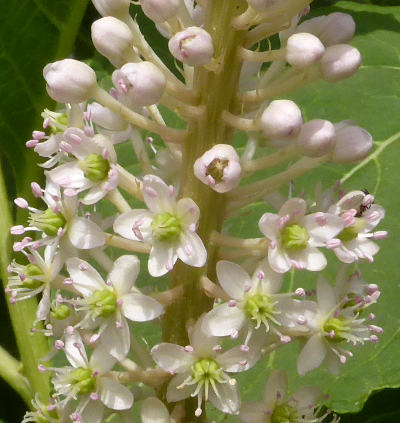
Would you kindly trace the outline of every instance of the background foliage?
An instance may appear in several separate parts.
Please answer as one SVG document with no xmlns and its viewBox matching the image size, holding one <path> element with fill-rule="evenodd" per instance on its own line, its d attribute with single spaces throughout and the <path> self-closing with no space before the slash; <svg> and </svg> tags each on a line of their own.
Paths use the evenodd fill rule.
<svg viewBox="0 0 400 423">
<path fill-rule="evenodd" d="M 331 395 L 327 405 L 340 412 L 357 412 L 361 409 L 371 392 L 385 388 L 396 388 L 400 386 L 400 308 L 398 302 L 400 291 L 400 275 L 397 242 L 400 237 L 400 226 L 398 219 L 400 212 L 400 187 L 398 176 L 400 125 L 400 0 L 319 1 L 313 4 L 313 13 L 317 15 L 338 11 L 352 14 L 357 24 L 357 34 L 352 43 L 363 53 L 363 67 L 352 79 L 339 84 L 318 83 L 295 92 L 292 97 L 301 107 L 306 119 L 323 118 L 335 121 L 352 118 L 373 134 L 375 142 L 375 150 L 371 158 L 354 167 L 324 166 L 323 170 L 306 176 L 296 183 L 296 191 L 312 192 L 317 180 L 321 179 L 325 186 L 344 175 L 344 186 L 350 189 L 368 189 L 389 212 L 381 228 L 390 230 L 390 238 L 382 243 L 382 250 L 374 265 L 361 266 L 365 279 L 371 283 L 379 283 L 382 290 L 382 299 L 374 311 L 378 317 L 377 323 L 386 329 L 378 346 L 368 345 L 356 353 L 354 358 L 344 367 L 338 380 L 321 369 L 312 373 L 305 379 L 320 386 Z M 11 199 L 20 194 L 26 196 L 27 182 L 41 178 L 33 155 L 23 147 L 33 128 L 40 127 L 40 111 L 50 104 L 40 72 L 46 63 L 72 54 L 76 57 L 89 60 L 95 55 L 90 45 L 90 23 L 98 16 L 91 5 L 87 8 L 85 16 L 86 0 L 14 0 L 0 3 L 0 156 Z M 343 423 L 400 422 L 399 390 L 385 389 L 373 395 L 359 414 L 344 416 Z M 299 347 L 295 344 L 282 353 L 268 358 L 247 375 L 243 375 L 245 387 L 244 399 L 253 399 L 258 396 L 266 376 L 272 368 L 283 366 L 290 372 L 290 387 L 294 389 L 299 382 L 295 369 L 295 362 L 290 357 L 290 351 Z M 259 236 L 256 221 L 265 210 L 265 204 L 260 203 L 248 209 L 245 213 L 232 218 L 228 225 L 234 233 L 242 237 Z M 19 421 L 24 412 L 24 405 L 5 385 L 1 385 L 0 418 L 9 423 Z M 139 14 L 138 19 L 147 37 L 163 59 L 171 61 L 165 51 L 166 42 L 154 29 L 153 24 Z M 2 330 L 0 334 L 0 343 L 17 356 L 5 304 L 1 304 Z M 295 284 L 305 285 L 310 275 L 301 274 Z M 102 69 L 105 62 L 97 57 L 93 62 L 97 68 Z M 328 268 L 326 274 L 332 281 L 335 269 Z"/>
</svg>

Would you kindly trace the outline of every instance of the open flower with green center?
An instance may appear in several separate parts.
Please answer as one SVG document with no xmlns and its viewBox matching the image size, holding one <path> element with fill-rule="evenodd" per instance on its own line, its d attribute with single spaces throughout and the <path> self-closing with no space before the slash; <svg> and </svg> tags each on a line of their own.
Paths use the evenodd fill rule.
<svg viewBox="0 0 400 423">
<path fill-rule="evenodd" d="M 283 275 L 272 271 L 265 261 L 254 273 L 252 277 L 239 265 L 228 261 L 218 261 L 216 268 L 217 274 L 220 285 L 231 299 L 230 301 L 217 306 L 206 315 L 203 320 L 203 330 L 214 336 L 230 336 L 235 337 L 243 327 L 247 328 L 247 336 L 244 344 L 247 345 L 254 331 L 262 327 L 268 332 L 270 331 L 279 336 L 282 342 L 287 343 L 291 338 L 284 334 L 286 324 L 290 321 L 288 317 L 296 308 L 296 301 L 291 299 L 289 294 L 279 294 L 283 279 Z"/>
<path fill-rule="evenodd" d="M 164 311 L 163 306 L 154 299 L 141 293 L 134 285 L 140 270 L 140 263 L 137 257 L 132 255 L 125 255 L 118 258 L 115 262 L 106 283 L 97 271 L 88 263 L 78 258 L 72 258 L 68 260 L 66 265 L 74 286 L 77 291 L 82 294 L 83 298 L 75 300 L 77 310 L 85 311 L 85 317 L 77 326 L 86 329 L 94 329 L 99 327 L 98 333 L 95 337 L 110 354 L 120 360 L 125 358 L 130 348 L 130 333 L 127 319 L 138 322 L 150 321 L 160 316 Z"/>
<path fill-rule="evenodd" d="M 317 283 L 317 303 L 307 301 L 307 310 L 301 315 L 305 327 L 309 328 L 308 338 L 298 358 L 297 367 L 299 375 L 304 375 L 310 371 L 324 364 L 331 373 L 338 374 L 340 365 L 345 363 L 348 357 L 353 357 L 352 353 L 343 347 L 344 342 L 354 345 L 362 345 L 366 341 L 378 342 L 377 334 L 383 332 L 380 327 L 368 324 L 368 319 L 359 317 L 359 304 L 350 305 L 347 297 L 338 298 L 338 294 L 330 284 L 321 276 Z"/>
<path fill-rule="evenodd" d="M 387 233 L 383 231 L 372 232 L 375 228 L 385 216 L 385 211 L 383 207 L 374 203 L 374 197 L 362 191 L 352 191 L 341 198 L 329 211 L 343 218 L 344 228 L 336 237 L 340 241 L 337 246 L 333 250 L 339 260 L 345 263 L 352 263 L 361 259 L 365 259 L 370 262 L 373 262 L 373 257 L 379 252 L 379 246 L 372 240 L 386 239 Z"/>
<path fill-rule="evenodd" d="M 85 204 L 94 204 L 101 200 L 107 193 L 117 187 L 119 176 L 115 164 L 117 160 L 116 155 L 111 141 L 106 136 L 98 134 L 93 137 L 88 137 L 82 129 L 70 127 L 64 133 L 64 140 L 61 146 L 68 155 L 65 163 L 47 172 L 47 176 L 51 178 L 55 183 L 64 188 L 67 188 L 77 194 L 88 190 L 80 201 Z"/>
<path fill-rule="evenodd" d="M 240 399 L 236 381 L 230 377 L 227 373 L 235 373 L 247 370 L 254 365 L 258 357 L 251 351 L 246 351 L 237 346 L 225 352 L 221 352 L 221 347 L 218 343 L 218 338 L 207 335 L 201 330 L 202 318 L 200 318 L 189 333 L 190 345 L 184 347 L 170 343 L 162 343 L 155 346 L 151 352 L 153 358 L 161 368 L 175 375 L 168 385 L 166 396 L 168 402 L 177 402 L 189 397 L 198 397 L 198 406 L 195 414 L 199 417 L 202 413 L 202 400 L 209 401 L 220 410 L 229 414 L 237 414 L 240 406 Z"/>
<path fill-rule="evenodd" d="M 291 268 L 302 270 L 319 271 L 326 267 L 327 262 L 325 256 L 318 249 L 318 247 L 329 247 L 332 241 L 343 229 L 344 225 L 341 219 L 333 214 L 319 212 L 306 215 L 307 208 L 306 203 L 302 198 L 292 198 L 285 202 L 277 214 L 267 213 L 263 214 L 259 222 L 259 228 L 269 241 L 268 256 L 268 261 L 273 270 L 280 273 L 288 272 Z"/>
<path fill-rule="evenodd" d="M 264 392 L 264 397 L 262 402 L 245 402 L 241 408 L 239 417 L 242 422 L 247 423 L 317 423 L 325 421 L 330 414 L 329 412 L 323 413 L 318 405 L 318 401 L 320 397 L 320 392 L 318 388 L 311 386 L 305 386 L 301 388 L 293 395 L 288 395 L 288 386 L 286 374 L 284 370 L 275 370 L 270 375 L 266 384 Z M 335 415 L 333 416 L 329 423 L 339 422 Z"/>
<path fill-rule="evenodd" d="M 158 177 L 153 175 L 146 175 L 143 179 L 143 192 L 144 200 L 149 210 L 141 209 L 132 210 L 118 216 L 114 223 L 114 231 L 126 238 L 133 240 L 147 242 L 152 245 L 148 265 L 149 274 L 156 277 L 162 276 L 172 269 L 178 257 L 186 264 L 196 267 L 201 267 L 205 264 L 207 253 L 202 241 L 196 232 L 200 212 L 198 206 L 189 198 L 176 199 L 177 194 L 173 186 L 169 186 Z"/>
<path fill-rule="evenodd" d="M 51 368 L 54 372 L 53 381 L 55 392 L 54 396 L 57 400 L 57 406 L 59 410 L 69 410 L 71 421 L 80 421 L 94 423 L 102 422 L 105 407 L 118 411 L 129 409 L 133 403 L 133 395 L 129 389 L 117 382 L 110 372 L 117 360 L 106 353 L 103 348 L 96 348 L 88 359 L 85 349 L 78 331 L 74 330 L 66 332 L 65 341 L 65 354 L 71 366 L 60 368 Z"/>
</svg>

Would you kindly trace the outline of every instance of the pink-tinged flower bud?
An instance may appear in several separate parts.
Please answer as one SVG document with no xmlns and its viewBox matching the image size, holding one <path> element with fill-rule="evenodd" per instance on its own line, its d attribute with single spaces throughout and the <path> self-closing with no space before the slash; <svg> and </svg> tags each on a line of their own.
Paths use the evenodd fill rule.
<svg viewBox="0 0 400 423">
<path fill-rule="evenodd" d="M 295 67 L 304 68 L 312 65 L 321 59 L 325 52 L 325 47 L 317 37 L 308 33 L 296 33 L 288 38 L 286 49 L 286 59 L 289 64 Z"/>
<path fill-rule="evenodd" d="M 332 161 L 337 163 L 346 164 L 354 163 L 363 159 L 368 155 L 373 145 L 372 136 L 364 129 L 344 121 L 335 125 L 336 133 L 336 141 L 332 156 Z"/>
<path fill-rule="evenodd" d="M 42 72 L 47 84 L 46 88 L 50 97 L 56 101 L 62 103 L 80 103 L 89 99 L 97 86 L 96 75 L 92 68 L 82 62 L 72 59 L 65 59 L 46 65 Z"/>
<path fill-rule="evenodd" d="M 361 54 L 357 49 L 349 45 L 343 44 L 339 44 L 327 48 L 324 55 L 319 63 L 322 74 L 324 79 L 329 82 L 335 82 L 343 80 L 353 75 L 357 71 L 361 64 Z"/>
<path fill-rule="evenodd" d="M 139 63 L 128 63 L 121 67 L 121 69 L 114 71 L 112 75 L 112 81 L 119 92 L 126 95 L 129 100 L 133 105 L 142 107 L 152 105 L 158 102 L 163 94 L 166 86 L 166 79 L 163 73 L 159 70 L 157 66 L 149 62 L 141 62 Z"/>
<path fill-rule="evenodd" d="M 107 58 L 115 67 L 120 67 L 128 61 L 126 58 L 133 49 L 133 36 L 128 26 L 120 20 L 111 16 L 107 16 L 94 22 L 91 27 L 91 34 L 93 43 L 98 52 Z"/>
<path fill-rule="evenodd" d="M 297 105 L 292 100 L 274 100 L 269 105 L 264 111 L 261 117 L 260 121 L 262 129 L 267 137 L 274 139 L 286 139 L 295 137 L 299 132 L 303 123 L 301 111 Z"/>
<path fill-rule="evenodd" d="M 120 116 L 112 112 L 112 111 L 96 102 L 92 102 L 88 107 L 88 111 L 90 112 L 90 118 L 92 122 L 100 126 L 109 130 L 116 131 L 122 131 L 128 128 L 128 123 Z"/>
<path fill-rule="evenodd" d="M 168 45 L 171 53 L 176 59 L 186 64 L 193 66 L 207 64 L 211 62 L 214 51 L 212 39 L 209 33 L 198 27 L 189 27 L 184 30 L 174 35 L 170 40 Z"/>
<path fill-rule="evenodd" d="M 120 18 L 125 17 L 129 15 L 129 9 L 131 1 L 129 0 L 92 0 L 93 4 L 101 16 L 112 16 Z"/>
<path fill-rule="evenodd" d="M 335 143 L 335 128 L 333 124 L 326 120 L 316 119 L 308 122 L 303 125 L 296 141 L 297 149 L 301 155 L 312 157 L 319 157 L 324 155 L 331 151 Z"/>
<path fill-rule="evenodd" d="M 306 21 L 298 26 L 296 32 L 308 32 L 317 36 L 326 47 L 328 47 L 337 44 L 345 43 L 349 41 L 353 38 L 355 31 L 355 22 L 351 15 L 339 12 L 335 12 L 327 16 L 320 16 Z"/>
<path fill-rule="evenodd" d="M 255 10 L 259 12 L 265 11 L 266 10 L 273 5 L 278 1 L 282 1 L 280 0 L 247 0 L 247 3 Z"/>
<path fill-rule="evenodd" d="M 241 172 L 241 167 L 239 157 L 232 146 L 225 144 L 217 144 L 209 150 L 204 153 L 201 157 L 197 159 L 194 165 L 194 174 L 199 180 L 208 185 L 216 192 L 223 193 L 230 191 L 239 183 Z"/>
<path fill-rule="evenodd" d="M 153 21 L 157 23 L 161 23 L 166 21 L 177 14 L 179 7 L 179 0 L 140 0 L 140 4 L 145 15 Z"/>
</svg>

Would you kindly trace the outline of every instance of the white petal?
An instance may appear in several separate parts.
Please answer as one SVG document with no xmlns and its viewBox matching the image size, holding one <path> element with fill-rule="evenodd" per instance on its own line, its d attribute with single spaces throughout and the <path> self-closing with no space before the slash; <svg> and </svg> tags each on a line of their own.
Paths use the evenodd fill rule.
<svg viewBox="0 0 400 423">
<path fill-rule="evenodd" d="M 98 202 L 103 198 L 104 198 L 108 191 L 102 188 L 102 185 L 98 184 L 98 185 L 93 186 L 84 196 L 81 200 L 82 203 L 86 205 L 90 205 L 94 204 Z"/>
<path fill-rule="evenodd" d="M 104 406 L 101 402 L 97 401 L 90 401 L 87 405 L 82 413 L 82 421 L 84 422 L 97 423 L 101 423 L 102 421 L 103 416 L 104 412 Z"/>
<path fill-rule="evenodd" d="M 123 360 L 129 352 L 130 346 L 130 336 L 128 323 L 125 318 L 121 316 L 122 327 L 116 327 L 116 322 L 113 318 L 109 318 L 107 326 L 105 330 L 101 333 L 100 341 L 105 350 L 114 357 L 118 360 Z"/>
<path fill-rule="evenodd" d="M 330 350 L 328 350 L 327 354 L 324 361 L 324 364 L 329 372 L 334 375 L 337 376 L 339 375 L 341 364 L 338 357 Z"/>
<path fill-rule="evenodd" d="M 368 210 L 364 212 L 363 216 L 366 222 L 366 224 L 365 231 L 368 232 L 372 231 L 380 222 L 384 217 L 385 215 L 385 209 L 379 205 L 373 204 Z M 373 219 L 371 218 L 374 217 Z"/>
<path fill-rule="evenodd" d="M 290 253 L 290 258 L 303 265 L 307 270 L 312 271 L 319 271 L 325 268 L 327 264 L 327 261 L 323 253 L 316 248 L 312 247 L 309 247 L 301 251 Z"/>
<path fill-rule="evenodd" d="M 197 385 L 189 385 L 191 386 L 186 385 L 181 388 L 182 383 L 191 375 L 191 371 L 183 373 L 175 375 L 172 379 L 168 385 L 167 390 L 166 397 L 168 402 L 177 402 L 189 397 L 194 391 Z"/>
<path fill-rule="evenodd" d="M 85 218 L 75 217 L 70 223 L 68 229 L 68 236 L 73 246 L 80 249 L 90 249 L 102 246 L 105 244 L 105 238 L 104 233 L 97 224 Z"/>
<path fill-rule="evenodd" d="M 55 183 L 65 188 L 69 188 L 81 190 L 89 187 L 93 184 L 89 180 L 85 178 L 84 173 L 78 166 L 78 162 L 74 160 L 74 161 L 61 165 L 49 171 L 45 174 L 50 177 Z"/>
<path fill-rule="evenodd" d="M 76 257 L 74 257 L 67 260 L 66 265 L 68 271 L 70 275 L 73 282 L 73 286 L 84 296 L 88 296 L 92 295 L 94 291 L 101 291 L 108 288 L 99 273 L 88 263 Z M 80 270 L 85 269 L 87 270 Z"/>
<path fill-rule="evenodd" d="M 178 257 L 175 245 L 172 245 L 166 242 L 161 242 L 155 241 L 151 250 L 148 262 L 148 270 L 151 276 L 156 277 L 162 276 L 168 272 L 174 265 Z"/>
<path fill-rule="evenodd" d="M 118 297 L 130 291 L 134 285 L 139 273 L 140 269 L 140 261 L 136 256 L 132 255 L 123 255 L 118 258 L 114 263 L 113 267 L 108 277 L 108 279 L 112 284 L 116 292 Z"/>
<path fill-rule="evenodd" d="M 176 207 L 176 212 L 179 217 L 184 225 L 187 226 L 197 223 L 199 219 L 200 215 L 200 210 L 196 203 L 192 199 L 188 198 L 182 198 L 177 202 Z"/>
<path fill-rule="evenodd" d="M 102 375 L 110 371 L 114 366 L 117 360 L 112 356 L 108 352 L 101 343 L 97 345 L 90 357 L 90 368 L 98 371 L 100 375 Z"/>
<path fill-rule="evenodd" d="M 279 216 L 284 216 L 288 215 L 295 220 L 296 220 L 302 217 L 306 213 L 307 207 L 306 202 L 301 198 L 292 198 L 288 200 L 282 205 L 282 206 L 279 212 Z"/>
<path fill-rule="evenodd" d="M 232 262 L 222 260 L 217 263 L 216 269 L 218 280 L 220 284 L 225 291 L 232 299 L 239 300 L 243 299 L 246 291 L 246 286 L 252 287 L 252 281 L 249 276 L 247 272 L 240 266 Z"/>
<path fill-rule="evenodd" d="M 245 423 L 266 423 L 266 416 L 265 411 L 268 411 L 267 407 L 263 403 L 259 402 L 255 402 L 251 401 L 253 402 L 248 402 L 244 403 L 240 409 L 240 413 L 239 416 L 241 421 Z"/>
<path fill-rule="evenodd" d="M 246 321 L 246 316 L 244 312 L 237 307 L 230 307 L 227 302 L 215 308 L 205 315 L 203 319 L 203 331 L 212 335 L 213 336 L 229 336 L 234 332 L 240 330 Z"/>
<path fill-rule="evenodd" d="M 313 245 L 318 246 L 323 246 L 329 240 L 333 238 L 342 231 L 344 227 L 343 220 L 338 216 L 332 214 L 324 213 L 315 213 L 310 215 L 304 216 L 300 224 L 305 227 L 310 237 L 310 241 Z M 319 224 L 318 221 L 325 221 L 324 225 Z"/>
<path fill-rule="evenodd" d="M 246 371 L 252 367 L 256 362 L 258 360 L 254 360 L 255 355 L 250 353 L 250 351 L 242 351 L 240 346 L 236 346 L 223 353 L 218 355 L 217 358 L 218 363 L 226 372 L 235 373 Z M 239 364 L 242 362 L 246 362 L 246 364 Z M 253 358 L 253 361 L 248 359 Z"/>
<path fill-rule="evenodd" d="M 121 311 L 124 316 L 129 319 L 133 321 L 139 322 L 143 322 L 153 320 L 158 317 L 164 312 L 164 308 L 159 302 L 152 298 L 148 296 L 141 294 L 132 293 L 130 294 L 126 294 L 121 297 L 122 302 Z"/>
<path fill-rule="evenodd" d="M 181 234 L 180 242 L 177 249 L 177 255 L 182 261 L 188 265 L 196 267 L 201 267 L 205 264 L 207 257 L 207 252 L 201 239 L 196 233 L 187 232 Z"/>
<path fill-rule="evenodd" d="M 152 212 L 157 213 L 169 212 L 174 214 L 176 203 L 175 199 L 176 195 L 176 191 L 171 189 L 162 179 L 157 176 L 153 175 L 146 175 L 143 179 L 143 192 L 144 200 L 147 206 Z"/>
<path fill-rule="evenodd" d="M 287 394 L 288 384 L 286 372 L 282 369 L 279 369 L 272 372 L 269 377 L 266 384 L 264 391 L 264 402 L 266 406 L 266 409 L 271 410 L 275 408 L 276 401 L 280 398 L 285 398 L 286 394 Z"/>
<path fill-rule="evenodd" d="M 327 348 L 320 334 L 315 334 L 309 339 L 303 348 L 298 358 L 297 363 L 297 370 L 300 376 L 303 376 L 310 371 L 320 366 L 323 361 L 325 357 L 327 352 Z"/>
<path fill-rule="evenodd" d="M 162 343 L 153 347 L 151 351 L 152 356 L 155 362 L 164 370 L 173 373 L 181 373 L 185 372 L 190 368 L 193 363 L 195 359 L 193 353 L 185 351 L 184 347 L 175 344 L 169 343 Z"/>
<path fill-rule="evenodd" d="M 116 233 L 128 239 L 142 241 L 151 238 L 151 225 L 153 218 L 153 214 L 147 210 L 143 209 L 137 209 L 124 213 L 117 217 L 114 223 L 113 228 Z M 133 230 L 136 225 L 142 235 L 140 238 L 136 237 L 134 230 Z"/>
<path fill-rule="evenodd" d="M 280 216 L 275 214 L 269 213 L 264 213 L 259 222 L 259 228 L 262 233 L 269 239 L 271 240 L 275 240 L 280 237 L 279 236 L 279 222 Z"/>
<path fill-rule="evenodd" d="M 333 287 L 328 283 L 326 279 L 320 277 L 317 282 L 317 287 L 316 289 L 318 306 L 319 310 L 324 314 L 331 312 L 335 308 L 336 304 L 336 296 Z"/>
<path fill-rule="evenodd" d="M 333 250 L 335 254 L 340 261 L 344 263 L 352 263 L 358 260 L 358 256 L 347 248 L 345 248 L 347 247 L 343 244 Z"/>
<path fill-rule="evenodd" d="M 129 389 L 109 377 L 102 377 L 100 380 L 100 400 L 109 408 L 116 410 L 124 410 L 128 409 L 132 406 L 133 402 L 133 395 Z"/>
<path fill-rule="evenodd" d="M 189 332 L 189 336 L 190 344 L 195 350 L 197 356 L 206 356 L 214 354 L 213 348 L 220 343 L 218 337 L 211 336 L 203 331 L 202 327 L 204 315 L 202 315 L 197 321 L 196 323 Z"/>
<path fill-rule="evenodd" d="M 262 271 L 264 275 L 264 279 L 261 280 L 262 292 L 269 295 L 279 292 L 282 286 L 283 280 L 284 277 L 282 273 L 278 273 L 273 270 L 270 266 L 267 260 L 263 260 L 259 266 L 254 273 L 253 278 L 258 278 L 259 271 Z"/>
<path fill-rule="evenodd" d="M 299 389 L 292 397 L 295 401 L 298 408 L 306 408 L 311 409 L 317 405 L 319 398 L 321 394 L 320 390 L 314 386 L 304 386 Z"/>
<path fill-rule="evenodd" d="M 38 321 L 41 320 L 47 320 L 50 310 L 51 301 L 50 298 L 50 285 L 47 285 L 43 291 L 42 292 L 42 297 L 38 305 L 36 313 L 36 318 Z"/>
<path fill-rule="evenodd" d="M 354 191 L 352 191 L 346 194 L 337 202 L 337 206 L 344 210 L 354 209 L 358 209 L 362 203 L 363 200 L 365 196 L 365 192 L 358 190 Z"/>
<path fill-rule="evenodd" d="M 280 273 L 284 273 L 290 270 L 292 266 L 291 265 L 290 259 L 283 249 L 279 248 L 279 245 L 274 248 L 268 248 L 268 262 L 272 269 L 276 272 Z"/>
<path fill-rule="evenodd" d="M 221 411 L 225 413 L 232 414 L 238 414 L 240 406 L 240 398 L 238 390 L 237 385 L 232 385 L 229 383 L 218 383 L 217 386 L 219 397 L 215 394 L 213 389 L 210 389 L 209 395 L 209 399 L 212 404 Z"/>
<path fill-rule="evenodd" d="M 76 368 L 80 367 L 87 368 L 88 366 L 88 362 L 86 352 L 81 338 L 78 331 L 74 330 L 71 334 L 65 332 L 65 346 L 64 350 L 67 358 L 71 365 Z M 76 347 L 79 346 L 79 348 Z"/>
<path fill-rule="evenodd" d="M 369 239 L 365 238 L 360 238 L 359 236 L 358 243 L 358 248 L 360 249 L 362 253 L 372 257 L 378 253 L 380 248 L 379 245 Z"/>
<path fill-rule="evenodd" d="M 142 423 L 170 423 L 170 418 L 168 410 L 164 404 L 158 399 L 153 397 L 145 399 L 142 403 L 141 410 L 141 417 Z"/>
</svg>

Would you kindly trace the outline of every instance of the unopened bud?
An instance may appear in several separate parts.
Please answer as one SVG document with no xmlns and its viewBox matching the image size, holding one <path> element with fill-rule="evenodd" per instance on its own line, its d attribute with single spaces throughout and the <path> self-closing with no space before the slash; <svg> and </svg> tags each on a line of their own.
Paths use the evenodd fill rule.
<svg viewBox="0 0 400 423">
<path fill-rule="evenodd" d="M 166 21 L 177 14 L 179 7 L 179 0 L 140 0 L 140 4 L 145 15 L 153 21 L 157 23 L 162 23 Z"/>
<path fill-rule="evenodd" d="M 339 12 L 335 12 L 326 16 L 321 16 L 305 21 L 297 27 L 297 32 L 308 32 L 317 36 L 326 47 L 333 46 L 331 45 L 346 43 L 353 38 L 355 31 L 355 22 L 351 15 Z"/>
<path fill-rule="evenodd" d="M 170 40 L 168 45 L 171 53 L 176 59 L 186 64 L 193 66 L 207 64 L 211 62 L 214 51 L 212 39 L 208 32 L 198 27 L 189 27 L 184 30 L 174 35 Z"/>
<path fill-rule="evenodd" d="M 112 16 L 108 16 L 92 22 L 91 33 L 93 43 L 98 52 L 104 56 L 116 67 L 120 67 L 128 61 L 127 59 L 133 48 L 133 36 L 128 26 L 120 20 Z"/>
<path fill-rule="evenodd" d="M 350 77 L 357 71 L 361 64 L 361 53 L 355 48 L 346 44 L 338 44 L 327 48 L 324 55 L 319 63 L 320 69 L 325 80 L 329 82 L 335 82 L 343 80 Z"/>
<path fill-rule="evenodd" d="M 46 65 L 42 72 L 47 84 L 47 91 L 51 98 L 60 103 L 80 103 L 89 99 L 97 86 L 96 75 L 92 68 L 82 62 L 72 59 L 66 59 Z"/>
<path fill-rule="evenodd" d="M 131 1 L 129 0 L 92 0 L 93 4 L 101 16 L 113 16 L 119 18 L 125 17 L 129 16 L 129 9 Z"/>
<path fill-rule="evenodd" d="M 264 111 L 261 117 L 260 121 L 262 129 L 267 137 L 278 139 L 294 138 L 299 132 L 303 123 L 301 111 L 297 105 L 292 100 L 276 100 L 271 102 L 267 108 Z"/>
<path fill-rule="evenodd" d="M 365 158 L 369 153 L 373 145 L 372 136 L 364 129 L 360 127 L 351 125 L 350 123 L 342 122 L 335 125 L 336 131 L 336 141 L 332 156 L 332 161 L 336 163 L 347 164 L 357 162 Z"/>
<path fill-rule="evenodd" d="M 239 158 L 235 150 L 232 146 L 225 144 L 217 144 L 197 159 L 194 165 L 194 173 L 196 177 L 204 183 L 208 185 L 215 191 L 221 193 L 227 192 L 234 188 L 239 183 L 241 172 L 241 168 Z"/>
<path fill-rule="evenodd" d="M 159 70 L 157 66 L 149 62 L 141 62 L 139 63 L 127 63 L 120 69 L 113 72 L 112 79 L 114 84 L 118 91 L 127 96 L 133 105 L 142 107 L 152 105 L 159 101 L 164 92 L 166 84 L 166 79 L 163 73 Z"/>
<path fill-rule="evenodd" d="M 286 60 L 291 65 L 298 68 L 305 68 L 319 61 L 325 53 L 325 47 L 317 37 L 309 33 L 296 33 L 288 38 L 286 49 Z"/>
<path fill-rule="evenodd" d="M 334 147 L 335 141 L 335 128 L 333 124 L 327 120 L 315 119 L 304 124 L 296 141 L 297 150 L 298 150 L 300 154 L 311 157 L 319 157 L 325 155 Z"/>
</svg>

